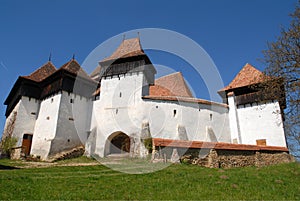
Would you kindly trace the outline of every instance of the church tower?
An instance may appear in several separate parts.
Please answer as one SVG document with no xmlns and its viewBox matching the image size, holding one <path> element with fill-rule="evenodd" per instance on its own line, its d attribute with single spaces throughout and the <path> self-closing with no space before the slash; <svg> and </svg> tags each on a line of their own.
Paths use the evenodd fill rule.
<svg viewBox="0 0 300 201">
<path fill-rule="evenodd" d="M 93 103 L 93 114 L 91 126 L 91 135 L 86 145 L 86 149 L 91 153 L 95 153 L 102 157 L 102 156 L 122 150 L 123 151 L 124 147 L 129 147 L 124 151 L 132 153 L 128 148 L 133 149 L 133 143 L 140 140 L 132 140 L 141 134 L 142 127 L 142 123 L 145 117 L 142 97 L 149 95 L 149 90 L 150 86 L 154 85 L 154 78 L 156 71 L 150 60 L 143 50 L 141 46 L 139 38 L 125 39 L 112 55 L 100 61 L 97 70 L 99 74 L 93 73 L 99 81 L 99 87 L 96 100 Z M 97 146 L 96 151 L 92 150 L 95 142 Z"/>
<path fill-rule="evenodd" d="M 104 104 L 110 104 L 104 100 L 113 100 L 117 99 L 116 104 L 121 107 L 126 106 L 133 104 L 137 101 L 143 96 L 149 95 L 149 86 L 154 84 L 154 76 L 156 73 L 156 71 L 147 55 L 146 55 L 142 49 L 139 38 L 133 38 L 131 39 L 123 40 L 121 44 L 111 56 L 106 58 L 98 63 L 101 67 L 100 72 L 100 78 L 101 92 L 100 99 L 104 101 L 103 105 Z"/>
<path fill-rule="evenodd" d="M 266 75 L 251 65 L 247 63 L 229 85 L 217 92 L 222 96 L 224 103 L 229 105 L 229 119 L 232 143 L 260 145 L 260 144 L 267 145 L 271 144 L 275 146 L 281 146 L 286 147 L 286 143 L 283 126 L 283 118 L 282 120 L 283 113 L 282 109 L 285 107 L 285 103 L 280 102 L 277 98 L 272 95 L 263 88 L 263 84 L 267 82 L 268 78 Z M 283 89 L 280 93 L 284 93 Z"/>
</svg>

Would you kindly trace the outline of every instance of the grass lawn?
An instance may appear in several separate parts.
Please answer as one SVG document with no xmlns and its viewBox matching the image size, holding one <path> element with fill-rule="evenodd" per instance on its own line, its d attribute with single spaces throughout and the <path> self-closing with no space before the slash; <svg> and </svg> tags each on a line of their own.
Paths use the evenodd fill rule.
<svg viewBox="0 0 300 201">
<path fill-rule="evenodd" d="M 115 171 L 101 165 L 83 166 L 69 166 L 38 168 L 15 169 L 9 168 L 15 165 L 22 166 L 23 163 L 6 160 L 0 160 L 0 200 L 6 200 L 10 199 L 17 200 L 56 200 L 60 199 L 67 200 L 88 200 L 92 199 L 97 200 L 165 200 L 200 200 L 204 199 L 217 200 L 231 200 L 235 199 L 242 200 L 300 200 L 300 167 L 299 163 L 284 164 L 260 168 L 252 167 L 229 169 L 209 169 L 191 165 L 175 164 L 159 171 L 147 174 L 127 174 Z"/>
</svg>

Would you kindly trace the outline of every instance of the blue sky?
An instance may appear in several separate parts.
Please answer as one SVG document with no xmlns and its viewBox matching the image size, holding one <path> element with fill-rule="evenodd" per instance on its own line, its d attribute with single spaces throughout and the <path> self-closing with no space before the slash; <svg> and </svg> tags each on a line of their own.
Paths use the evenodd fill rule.
<svg viewBox="0 0 300 201">
<path fill-rule="evenodd" d="M 297 0 L 218 0 L 206 1 L 202 0 L 188 1 L 129 1 L 67 0 L 37 1 L 28 0 L 24 1 L 0 0 L 0 84 L 1 88 L 0 95 L 0 127 L 4 128 L 6 107 L 2 104 L 19 75 L 28 75 L 46 62 L 51 51 L 52 61 L 57 68 L 72 58 L 73 53 L 75 53 L 77 62 L 82 63 L 89 53 L 101 43 L 113 36 L 133 29 L 148 28 L 158 28 L 169 29 L 188 36 L 204 48 L 214 61 L 226 86 L 239 71 L 245 63 L 250 63 L 262 71 L 264 67 L 258 59 L 263 57 L 262 50 L 266 49 L 266 42 L 275 40 L 280 33 L 280 27 L 288 27 L 290 20 L 289 13 L 293 12 Z M 201 79 L 193 76 L 192 72 L 185 70 L 188 64 L 172 55 L 157 52 L 149 51 L 148 54 L 153 63 L 161 64 L 182 71 L 190 85 L 197 89 L 195 93 L 197 97 L 207 99 L 208 95 Z"/>
</svg>

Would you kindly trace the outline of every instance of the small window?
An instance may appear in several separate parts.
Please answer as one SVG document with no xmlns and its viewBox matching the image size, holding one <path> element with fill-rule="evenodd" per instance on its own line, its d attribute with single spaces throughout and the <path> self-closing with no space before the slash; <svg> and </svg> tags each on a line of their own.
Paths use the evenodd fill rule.
<svg viewBox="0 0 300 201">
<path fill-rule="evenodd" d="M 173 110 L 173 117 L 177 117 L 176 116 L 177 111 L 175 110 Z"/>
<path fill-rule="evenodd" d="M 158 106 L 155 107 L 158 108 Z"/>
<path fill-rule="evenodd" d="M 31 115 L 36 115 L 36 113 L 35 112 L 31 112 Z"/>
<path fill-rule="evenodd" d="M 29 97 L 29 101 L 31 101 L 31 97 Z"/>
<path fill-rule="evenodd" d="M 212 119 L 213 115 L 211 113 L 210 115 L 210 121 L 212 121 Z"/>
<path fill-rule="evenodd" d="M 70 103 L 73 104 L 74 103 L 74 99 L 70 99 Z"/>
<path fill-rule="evenodd" d="M 51 99 L 51 103 L 53 103 L 54 99 L 52 97 Z"/>
<path fill-rule="evenodd" d="M 45 118 L 48 120 L 50 120 L 50 117 L 48 116 Z"/>
<path fill-rule="evenodd" d="M 74 118 L 70 117 L 69 118 L 70 121 L 74 121 Z"/>
<path fill-rule="evenodd" d="M 122 92 L 120 92 L 119 95 L 119 97 L 122 97 Z"/>
<path fill-rule="evenodd" d="M 118 114 L 118 109 L 116 109 L 116 114 Z"/>
</svg>

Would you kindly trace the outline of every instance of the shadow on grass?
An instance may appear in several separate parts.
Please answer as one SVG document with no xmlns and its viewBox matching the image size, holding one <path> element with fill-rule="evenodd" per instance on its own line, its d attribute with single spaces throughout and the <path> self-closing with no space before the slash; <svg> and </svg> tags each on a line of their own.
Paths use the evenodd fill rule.
<svg viewBox="0 0 300 201">
<path fill-rule="evenodd" d="M 14 167 L 12 166 L 0 165 L 0 170 L 8 170 L 19 169 L 21 168 Z"/>
</svg>

